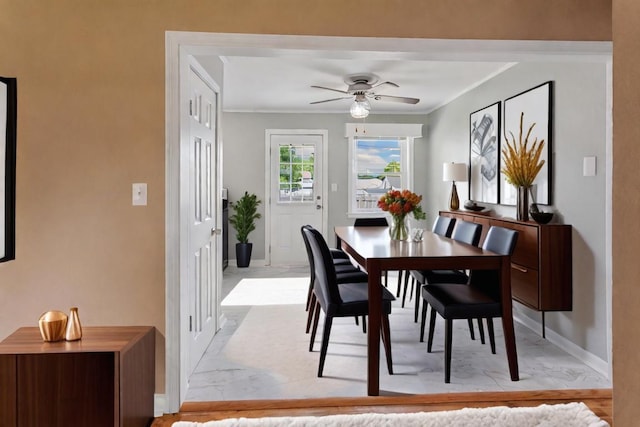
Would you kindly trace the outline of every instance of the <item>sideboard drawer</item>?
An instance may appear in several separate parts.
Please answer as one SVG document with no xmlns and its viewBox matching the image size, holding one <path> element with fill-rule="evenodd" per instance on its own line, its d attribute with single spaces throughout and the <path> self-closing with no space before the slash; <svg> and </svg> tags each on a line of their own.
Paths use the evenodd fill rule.
<svg viewBox="0 0 640 427">
<path fill-rule="evenodd" d="M 517 223 L 501 224 L 500 221 L 492 221 L 494 225 L 503 226 L 507 225 L 508 228 L 518 231 L 518 236 L 516 246 L 512 257 L 512 261 L 517 264 L 529 267 L 530 268 L 538 269 L 539 261 L 538 250 L 539 244 L 538 231 L 537 227 L 533 227 L 528 225 Z"/>
<path fill-rule="evenodd" d="M 534 309 L 538 309 L 539 305 L 538 271 L 527 267 L 512 263 L 511 266 L 511 277 L 512 297 L 518 301 Z"/>
</svg>

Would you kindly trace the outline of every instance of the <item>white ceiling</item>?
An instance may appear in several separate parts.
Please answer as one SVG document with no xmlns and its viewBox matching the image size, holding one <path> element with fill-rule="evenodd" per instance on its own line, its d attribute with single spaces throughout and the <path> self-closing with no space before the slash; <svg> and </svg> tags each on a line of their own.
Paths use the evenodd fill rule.
<svg viewBox="0 0 640 427">
<path fill-rule="evenodd" d="M 310 104 L 310 102 L 342 97 L 340 93 L 310 87 L 316 85 L 342 90 L 348 89 L 343 77 L 351 74 L 374 73 L 383 81 L 392 81 L 400 87 L 384 86 L 375 93 L 387 95 L 419 98 L 420 102 L 414 105 L 371 100 L 371 113 L 424 114 L 449 101 L 505 69 L 508 64 L 503 62 L 454 62 L 345 59 L 273 57 L 236 57 L 226 57 L 223 93 L 223 110 L 237 112 L 268 112 L 347 113 L 354 98 L 318 104 Z"/>
<path fill-rule="evenodd" d="M 324 37 L 210 34 L 180 35 L 181 38 L 194 42 L 190 51 L 206 70 L 215 67 L 213 59 L 220 57 L 224 61 L 223 110 L 228 112 L 321 113 L 347 113 L 352 101 L 348 99 L 318 104 L 309 102 L 340 97 L 340 93 L 310 87 L 315 85 L 344 90 L 348 87 L 343 80 L 348 74 L 375 73 L 383 81 L 395 82 L 399 87 L 384 86 L 378 94 L 419 98 L 420 102 L 414 105 L 393 102 L 371 101 L 371 113 L 408 114 L 425 114 L 445 104 L 517 63 L 531 61 L 585 61 L 610 59 L 611 43 L 576 42 L 478 41 L 455 41 L 407 39 L 349 38 Z"/>
</svg>

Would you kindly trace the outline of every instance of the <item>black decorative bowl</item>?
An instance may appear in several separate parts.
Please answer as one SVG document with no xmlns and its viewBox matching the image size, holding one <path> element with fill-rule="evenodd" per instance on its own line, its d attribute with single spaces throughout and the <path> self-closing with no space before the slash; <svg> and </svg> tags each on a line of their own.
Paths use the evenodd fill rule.
<svg viewBox="0 0 640 427">
<path fill-rule="evenodd" d="M 529 212 L 530 216 L 532 217 L 534 221 L 540 224 L 546 224 L 550 222 L 553 217 L 553 213 L 551 212 Z"/>
<path fill-rule="evenodd" d="M 465 209 L 473 211 L 481 211 L 485 209 L 485 207 L 483 206 L 477 205 L 476 202 L 468 201 L 466 201 L 463 206 L 464 206 Z"/>
</svg>

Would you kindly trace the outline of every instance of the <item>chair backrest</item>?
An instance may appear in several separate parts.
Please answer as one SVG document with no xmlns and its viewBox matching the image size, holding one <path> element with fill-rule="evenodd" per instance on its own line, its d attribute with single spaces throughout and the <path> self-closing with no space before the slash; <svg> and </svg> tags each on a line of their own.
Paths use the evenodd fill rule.
<svg viewBox="0 0 640 427">
<path fill-rule="evenodd" d="M 301 228 L 301 232 L 305 246 L 306 252 L 307 252 L 308 260 L 310 268 L 310 279 L 311 283 L 315 283 L 315 270 L 312 250 L 310 244 L 308 237 L 304 231 L 307 228 L 314 228 L 310 225 L 303 225 Z"/>
<path fill-rule="evenodd" d="M 439 215 L 434 222 L 432 229 L 433 233 L 446 237 L 451 237 L 456 222 L 456 218 L 447 217 Z"/>
<path fill-rule="evenodd" d="M 386 218 L 382 217 L 380 218 L 356 218 L 354 222 L 354 226 L 356 227 L 377 226 L 388 226 L 388 222 L 387 222 Z"/>
<path fill-rule="evenodd" d="M 466 221 L 457 221 L 452 236 L 453 239 L 459 242 L 470 244 L 474 246 L 478 246 L 481 237 L 482 225 L 477 223 L 473 223 Z"/>
<path fill-rule="evenodd" d="M 512 255 L 516 245 L 518 236 L 518 231 L 496 226 L 491 226 L 483 244 L 482 249 L 503 255 Z M 495 270 L 472 270 L 469 283 L 479 289 L 487 295 L 497 301 L 501 300 L 499 273 Z"/>
<path fill-rule="evenodd" d="M 331 305 L 342 303 L 336 279 L 335 267 L 330 252 L 329 248 L 324 238 L 319 231 L 310 226 L 305 226 L 301 230 L 307 237 L 311 250 L 315 275 L 314 289 L 318 300 L 325 311 L 329 312 Z"/>
</svg>

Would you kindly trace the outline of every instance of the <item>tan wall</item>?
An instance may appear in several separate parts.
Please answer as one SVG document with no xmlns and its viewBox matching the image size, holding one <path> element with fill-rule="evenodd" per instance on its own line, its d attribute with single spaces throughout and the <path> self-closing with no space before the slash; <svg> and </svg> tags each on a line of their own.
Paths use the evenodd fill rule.
<svg viewBox="0 0 640 427">
<path fill-rule="evenodd" d="M 613 353 L 614 379 L 614 421 L 616 426 L 637 426 L 640 413 L 637 400 L 640 395 L 640 371 L 638 367 L 640 360 L 640 328 L 638 328 L 640 300 L 640 266 L 637 258 L 640 253 L 640 224 L 637 213 L 640 208 L 640 176 L 637 165 L 640 158 L 640 68 L 640 3 L 636 0 L 613 0 L 614 15 L 613 24 L 614 49 L 613 56 L 613 95 L 614 103 L 613 156 L 614 160 L 613 177 Z"/>
<path fill-rule="evenodd" d="M 0 0 L 0 75 L 18 77 L 17 260 L 0 265 L 0 339 L 20 326 L 34 325 L 42 311 L 78 306 L 84 325 L 150 324 L 158 327 L 158 391 L 164 390 L 164 164 L 164 30 L 281 34 L 446 38 L 573 40 L 611 40 L 611 0 L 365 0 L 300 1 L 296 0 L 140 1 Z M 631 157 L 616 151 L 616 176 L 627 189 L 635 179 Z M 634 150 L 632 135 L 638 132 L 628 115 L 616 119 L 616 137 L 628 141 L 628 150 Z M 148 182 L 149 206 L 131 207 L 132 182 Z M 623 18 L 617 36 L 638 35 L 634 22 Z M 633 261 L 622 258 L 616 262 L 616 270 L 633 269 Z M 619 211 L 631 203 L 618 192 L 614 205 Z M 617 51 L 636 55 L 632 46 L 626 44 Z M 624 88 L 633 89 L 639 83 L 628 78 Z M 634 0 L 614 0 L 630 9 Z M 613 244 L 621 255 L 619 240 Z M 620 277 L 633 277 L 629 271 Z"/>
</svg>

